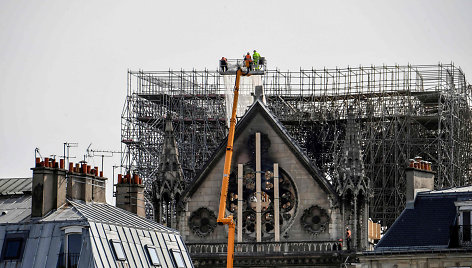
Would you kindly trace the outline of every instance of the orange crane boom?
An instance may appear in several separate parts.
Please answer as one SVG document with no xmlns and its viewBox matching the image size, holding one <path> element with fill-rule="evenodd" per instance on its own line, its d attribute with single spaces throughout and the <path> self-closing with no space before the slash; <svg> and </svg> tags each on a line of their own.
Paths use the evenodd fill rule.
<svg viewBox="0 0 472 268">
<path fill-rule="evenodd" d="M 236 122 L 236 115 L 239 91 L 239 85 L 241 76 L 249 76 L 249 69 L 246 74 L 242 72 L 241 68 L 238 68 L 236 72 L 236 77 L 234 91 L 234 97 L 232 109 L 232 113 L 230 121 L 230 126 L 226 150 L 222 184 L 220 199 L 219 212 L 217 220 L 218 224 L 229 225 L 227 253 L 227 268 L 233 268 L 234 251 L 235 229 L 235 223 L 233 219 L 233 215 L 225 216 L 226 203 L 228 190 L 229 178 L 231 169 L 231 165 L 233 150 L 234 135 Z"/>
</svg>

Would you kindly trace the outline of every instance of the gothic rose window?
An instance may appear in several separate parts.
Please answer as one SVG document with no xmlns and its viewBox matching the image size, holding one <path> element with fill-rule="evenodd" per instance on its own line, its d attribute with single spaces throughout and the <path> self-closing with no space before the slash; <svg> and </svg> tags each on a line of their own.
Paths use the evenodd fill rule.
<svg viewBox="0 0 472 268">
<path fill-rule="evenodd" d="M 199 236 L 202 237 L 208 236 L 211 232 L 212 233 L 217 224 L 216 219 L 217 221 L 217 219 L 214 212 L 206 208 L 202 207 L 192 213 L 189 219 L 189 226 L 192 231 Z"/>
<path fill-rule="evenodd" d="M 306 231 L 312 234 L 317 235 L 325 231 L 328 225 L 329 219 L 329 217 L 325 209 L 322 208 L 318 206 L 315 205 L 305 210 L 301 218 L 301 223 L 305 231 Z"/>
<path fill-rule="evenodd" d="M 262 240 L 269 241 L 274 238 L 275 219 L 274 210 L 274 180 L 273 163 L 269 161 L 263 161 L 261 171 L 261 214 Z M 256 172 L 249 162 L 243 169 L 243 201 L 242 210 L 243 232 L 243 237 L 248 240 L 252 241 L 256 239 L 256 208 L 257 204 L 256 185 Z M 279 167 L 279 221 L 281 234 L 283 233 L 293 219 L 296 209 L 297 197 L 294 185 L 288 174 Z M 228 192 L 227 207 L 228 213 L 232 213 L 237 220 L 238 199 L 237 170 L 234 170 L 230 175 L 229 189 Z"/>
</svg>

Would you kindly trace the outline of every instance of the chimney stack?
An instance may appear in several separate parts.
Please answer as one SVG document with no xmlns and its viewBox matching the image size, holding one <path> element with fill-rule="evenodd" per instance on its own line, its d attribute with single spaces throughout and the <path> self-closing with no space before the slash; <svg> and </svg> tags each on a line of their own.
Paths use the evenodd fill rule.
<svg viewBox="0 0 472 268">
<path fill-rule="evenodd" d="M 435 172 L 432 171 L 431 162 L 424 161 L 421 157 L 418 156 L 414 159 L 410 159 L 408 167 L 406 169 L 406 202 L 414 201 L 417 193 L 420 192 L 434 190 L 434 176 Z"/>
<path fill-rule="evenodd" d="M 98 166 L 93 169 L 85 163 L 77 164 L 75 169 L 73 163 L 69 163 L 69 177 L 67 187 L 67 197 L 76 200 L 81 200 L 87 202 L 92 202 L 106 203 L 106 180 L 101 172 L 99 177 L 98 175 Z"/>
<path fill-rule="evenodd" d="M 144 187 L 142 184 L 142 179 L 135 173 L 132 177 L 129 173 L 123 177 L 121 174 L 118 174 L 118 183 L 114 186 L 116 186 L 116 206 L 123 209 L 136 214 L 141 217 L 145 217 Z"/>
<path fill-rule="evenodd" d="M 36 158 L 36 166 L 32 168 L 33 172 L 32 195 L 32 217 L 43 217 L 52 210 L 61 207 L 66 201 L 66 170 L 57 166 L 55 161 L 48 158 L 46 158 L 41 163 L 40 158 Z"/>
</svg>

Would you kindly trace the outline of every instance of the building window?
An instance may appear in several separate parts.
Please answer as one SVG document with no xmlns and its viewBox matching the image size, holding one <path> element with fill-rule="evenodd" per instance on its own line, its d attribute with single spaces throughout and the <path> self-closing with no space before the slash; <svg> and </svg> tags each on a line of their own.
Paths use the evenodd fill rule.
<svg viewBox="0 0 472 268">
<path fill-rule="evenodd" d="M 21 260 L 26 242 L 28 234 L 27 232 L 23 232 L 19 233 L 6 233 L 5 238 L 2 249 L 2 260 Z"/>
<path fill-rule="evenodd" d="M 463 241 L 466 242 L 470 242 L 471 240 L 471 215 L 470 211 L 464 211 L 463 214 Z"/>
<path fill-rule="evenodd" d="M 82 242 L 82 231 L 83 227 L 79 226 L 69 226 L 64 229 L 64 235 L 62 244 L 57 265 L 58 268 L 74 268 L 78 267 L 81 250 Z"/>
<path fill-rule="evenodd" d="M 177 268 L 186 268 L 185 261 L 184 263 L 183 257 L 180 251 L 173 249 L 175 250 L 171 250 L 173 258 Z"/>
<path fill-rule="evenodd" d="M 110 240 L 110 242 L 112 246 L 113 250 L 115 254 L 116 259 L 121 261 L 126 260 L 126 256 L 122 245 L 121 241 L 115 240 Z"/>
<path fill-rule="evenodd" d="M 160 266 L 161 264 L 157 253 L 157 249 L 155 247 L 149 246 L 146 245 L 145 247 L 148 253 L 148 255 L 152 265 L 156 266 Z"/>
</svg>

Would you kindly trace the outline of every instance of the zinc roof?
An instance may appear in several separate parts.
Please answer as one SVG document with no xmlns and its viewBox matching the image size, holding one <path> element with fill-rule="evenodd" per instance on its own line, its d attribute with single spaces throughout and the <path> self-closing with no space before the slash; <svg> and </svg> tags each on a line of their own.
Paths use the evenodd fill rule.
<svg viewBox="0 0 472 268">
<path fill-rule="evenodd" d="M 153 221 L 140 217 L 133 213 L 127 211 L 108 204 L 100 203 L 85 203 L 78 201 L 73 200 L 69 200 L 69 203 L 84 217 L 89 221 L 113 224 L 134 228 L 141 229 L 152 229 L 161 232 L 178 234 L 176 230 L 163 226 Z"/>
<path fill-rule="evenodd" d="M 29 219 L 31 212 L 31 195 L 23 195 L 19 196 L 15 195 L 16 196 L 0 196 L 0 224 L 7 223 L 19 223 Z"/>
<path fill-rule="evenodd" d="M 32 179 L 30 178 L 4 178 L 0 179 L 0 195 L 5 195 L 22 194 L 26 192 L 31 192 L 32 188 Z"/>
</svg>

